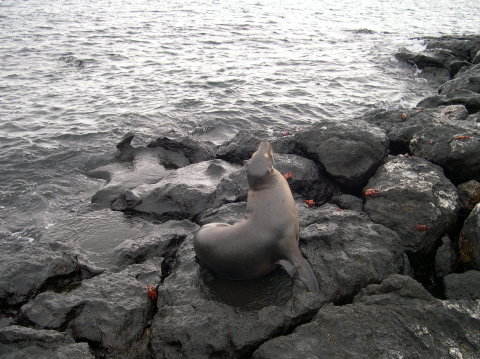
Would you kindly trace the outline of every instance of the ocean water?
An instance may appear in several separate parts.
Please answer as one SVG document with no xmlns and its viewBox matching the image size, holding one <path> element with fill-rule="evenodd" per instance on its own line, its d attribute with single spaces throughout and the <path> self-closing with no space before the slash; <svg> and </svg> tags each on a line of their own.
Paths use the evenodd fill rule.
<svg viewBox="0 0 480 359">
<path fill-rule="evenodd" d="M 421 36 L 480 33 L 480 2 L 468 0 L 427 0 L 422 2 L 403 0 L 342 1 L 246 0 L 189 1 L 179 0 L 113 0 L 109 1 L 77 0 L 1 0 L 0 12 L 0 236 L 17 240 L 34 241 L 51 229 L 70 223 L 76 230 L 65 230 L 65 235 L 82 237 L 86 242 L 96 240 L 95 222 L 102 226 L 102 238 L 119 235 L 105 227 L 109 222 L 135 230 L 132 219 L 115 212 L 97 211 L 90 205 L 90 198 L 104 182 L 85 177 L 85 171 L 107 162 L 112 158 L 115 143 L 128 131 L 137 133 L 134 144 L 144 144 L 166 129 L 179 129 L 200 138 L 220 143 L 251 123 L 280 127 L 309 125 L 319 118 L 348 119 L 373 109 L 415 105 L 422 98 L 436 92 L 438 84 L 407 65 L 398 62 L 393 56 L 397 49 L 404 46 L 414 49 L 422 49 Z"/>
</svg>

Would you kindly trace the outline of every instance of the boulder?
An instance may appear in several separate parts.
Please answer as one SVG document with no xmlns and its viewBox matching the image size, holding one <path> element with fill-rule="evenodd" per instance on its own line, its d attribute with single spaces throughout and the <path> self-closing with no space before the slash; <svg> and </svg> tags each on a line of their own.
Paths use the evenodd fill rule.
<svg viewBox="0 0 480 359">
<path fill-rule="evenodd" d="M 42 291 L 52 288 L 62 288 L 80 281 L 85 278 L 89 278 L 100 273 L 85 261 L 78 257 L 76 253 L 65 251 L 53 251 L 48 244 L 36 243 L 8 242 L 10 241 L 0 241 L 0 283 L 0 304 L 3 308 L 10 307 L 18 307 Z"/>
<path fill-rule="evenodd" d="M 450 69 L 450 64 L 457 59 L 451 51 L 424 51 L 419 53 L 411 51 L 405 48 L 401 48 L 395 53 L 395 57 L 399 60 L 407 63 L 416 65 L 418 68 L 422 69 L 430 67 Z"/>
<path fill-rule="evenodd" d="M 436 95 L 428 97 L 420 101 L 417 105 L 417 107 L 435 108 L 441 106 L 460 105 L 464 105 L 470 114 L 480 111 L 480 94 L 469 90 L 460 90 L 462 89 L 450 92 L 445 95 Z"/>
<path fill-rule="evenodd" d="M 171 220 L 156 226 L 156 229 L 147 235 L 143 235 L 123 241 L 121 244 L 113 249 L 112 257 L 118 266 L 125 265 L 136 264 L 141 263 L 151 258 L 158 257 L 163 257 L 170 247 L 177 246 L 185 240 L 188 235 L 195 231 L 199 227 L 187 220 L 178 221 L 176 220 Z"/>
<path fill-rule="evenodd" d="M 42 359 L 49 359 L 53 358 L 64 359 L 94 359 L 95 357 L 91 352 L 87 343 L 75 343 L 73 339 L 65 333 L 61 333 L 53 330 L 39 330 L 16 325 L 13 325 L 0 329 L 0 357 L 4 359 L 29 358 Z"/>
<path fill-rule="evenodd" d="M 188 159 L 190 163 L 198 163 L 198 162 L 211 160 L 215 158 L 215 146 L 212 142 L 199 141 L 188 135 L 174 131 L 169 131 L 160 136 L 155 140 L 149 143 L 146 147 L 152 148 L 156 148 L 160 147 L 166 150 L 183 154 Z"/>
<path fill-rule="evenodd" d="M 442 243 L 436 252 L 435 257 L 435 274 L 437 278 L 442 278 L 448 274 L 452 273 L 455 269 L 458 263 L 458 257 L 453 243 L 447 235 L 442 238 Z"/>
<path fill-rule="evenodd" d="M 455 183 L 459 183 L 474 179 L 480 179 L 480 129 L 467 121 L 453 121 L 451 122 L 438 122 L 415 133 L 414 137 L 411 139 L 409 147 L 412 154 L 426 159 L 441 166 L 445 169 L 446 175 Z"/>
<path fill-rule="evenodd" d="M 341 185 L 349 189 L 357 189 L 365 184 L 368 179 L 375 171 L 388 152 L 389 141 L 384 131 L 361 120 L 342 121 L 326 120 L 319 120 L 312 126 L 299 132 L 294 135 L 297 147 L 305 156 L 321 164 L 328 174 Z"/>
<path fill-rule="evenodd" d="M 146 184 L 124 192 L 113 202 L 112 209 L 117 210 L 132 210 L 143 213 L 152 214 L 164 218 L 182 219 L 183 218 L 193 218 L 212 206 L 215 201 L 214 195 L 221 180 L 239 168 L 221 160 L 212 160 L 190 165 L 171 172 L 168 176 L 163 178 L 155 184 L 151 185 Z"/>
<path fill-rule="evenodd" d="M 461 90 L 465 90 L 480 94 L 480 64 L 477 64 L 470 67 L 465 70 L 458 73 L 455 78 L 444 83 L 439 89 L 439 94 L 442 95 L 452 94 Z"/>
<path fill-rule="evenodd" d="M 383 129 L 386 133 L 390 141 L 390 152 L 393 154 L 403 154 L 409 152 L 409 144 L 411 140 L 416 134 L 437 124 L 442 123 L 457 123 L 454 121 L 462 121 L 466 120 L 468 113 L 463 105 L 452 105 L 450 106 L 442 106 L 434 109 L 424 108 L 403 109 L 395 110 L 376 110 L 366 114 L 360 118 Z"/>
<path fill-rule="evenodd" d="M 480 271 L 471 270 L 463 273 L 453 273 L 445 276 L 443 280 L 445 292 L 445 297 L 448 299 L 464 299 L 471 300 L 480 299 Z"/>
<path fill-rule="evenodd" d="M 218 207 L 226 203 L 237 202 L 242 201 L 246 201 L 247 197 L 247 193 L 249 188 L 247 178 L 247 174 L 248 164 L 244 164 L 241 168 L 238 168 L 229 174 L 222 178 L 219 184 L 215 193 L 215 202 L 214 207 Z"/>
<path fill-rule="evenodd" d="M 347 194 L 341 194 L 333 197 L 331 201 L 333 204 L 337 205 L 340 209 L 344 209 L 353 210 L 358 212 L 362 212 L 363 210 L 363 200 L 355 196 Z"/>
<path fill-rule="evenodd" d="M 91 199 L 92 203 L 98 204 L 105 207 L 110 207 L 112 203 L 123 191 L 132 189 L 144 183 L 151 184 L 157 182 L 166 175 L 168 171 L 163 166 L 158 163 L 158 159 L 156 155 L 148 152 L 139 156 L 131 163 L 120 162 L 108 165 L 86 172 L 89 177 L 105 179 L 106 182 L 99 191 L 96 192 Z"/>
<path fill-rule="evenodd" d="M 301 250 L 309 261 L 318 279 L 320 290 L 326 301 L 340 303 L 350 300 L 360 289 L 369 284 L 378 282 L 391 274 L 403 272 L 404 266 L 404 250 L 402 242 L 396 233 L 381 225 L 373 223 L 366 214 L 347 210 L 341 210 L 335 205 L 328 204 L 321 207 L 309 208 L 305 210 L 313 212 L 310 218 L 311 223 L 301 221 L 304 228 L 300 231 Z"/>
<path fill-rule="evenodd" d="M 464 224 L 459 236 L 459 244 L 460 260 L 464 265 L 465 267 L 477 270 L 480 270 L 480 204 L 477 204 L 469 215 Z"/>
<path fill-rule="evenodd" d="M 47 292 L 40 294 L 21 308 L 22 318 L 32 323 L 37 327 L 45 329 L 69 330 L 77 341 L 86 341 L 94 344 L 97 354 L 108 358 L 139 357 L 147 356 L 148 336 L 147 325 L 154 315 L 154 304 L 147 294 L 146 285 L 152 285 L 156 287 L 161 278 L 160 261 L 155 259 L 138 265 L 132 265 L 118 272 L 106 272 L 94 278 L 82 281 L 81 286 L 64 293 Z"/>
<path fill-rule="evenodd" d="M 428 253 L 432 250 L 439 239 L 455 224 L 459 208 L 457 191 L 455 187 L 445 176 L 441 168 L 423 159 L 416 157 L 406 157 L 400 156 L 390 156 L 385 163 L 369 181 L 364 190 L 366 195 L 364 209 L 373 222 L 382 224 L 398 233 L 408 252 L 424 254 Z"/>
<path fill-rule="evenodd" d="M 198 221 L 199 225 L 204 225 L 210 223 L 223 223 L 234 224 L 240 220 L 245 219 L 246 202 L 238 202 L 236 203 L 228 203 L 218 208 L 213 208 L 207 210 L 199 216 Z"/>
<path fill-rule="evenodd" d="M 318 203 L 325 203 L 334 193 L 339 191 L 334 184 L 327 178 L 313 161 L 304 157 L 292 154 L 275 154 L 275 168 L 287 178 L 292 193 L 307 199 L 313 199 Z"/>
<path fill-rule="evenodd" d="M 477 127 L 480 126 L 480 112 L 477 112 L 472 114 L 467 117 L 467 121 L 474 123 L 476 123 Z"/>
<path fill-rule="evenodd" d="M 291 334 L 267 341 L 254 352 L 253 359 L 320 358 L 357 358 L 361 359 L 374 358 L 457 358 L 472 359 L 477 358 L 480 351 L 480 342 L 477 334 L 480 329 L 480 320 L 477 314 L 480 309 L 480 301 L 442 301 L 434 298 L 418 283 L 409 277 L 395 275 L 386 279 L 379 285 L 370 285 L 352 304 L 341 306 L 328 305 L 321 308 L 312 321 L 299 327 Z"/>
<path fill-rule="evenodd" d="M 294 153 L 295 143 L 292 136 L 294 130 L 274 131 L 269 128 L 258 126 L 253 128 L 241 130 L 232 138 L 221 144 L 217 150 L 217 158 L 223 159 L 232 163 L 242 164 L 244 160 L 248 160 L 257 149 L 258 146 L 261 141 L 269 141 L 272 145 L 273 150 L 276 154 L 281 153 Z"/>
<path fill-rule="evenodd" d="M 457 187 L 459 198 L 464 208 L 469 211 L 473 209 L 477 203 L 480 203 L 480 183 L 474 180 L 470 180 L 470 181 L 462 183 Z"/>
<path fill-rule="evenodd" d="M 447 50 L 451 52 L 454 56 L 462 60 L 472 62 L 475 55 L 480 49 L 480 37 L 477 35 L 471 35 L 457 36 L 445 35 L 447 36 L 435 37 L 428 37 L 424 38 L 426 45 L 427 49 L 434 51 L 438 49 L 441 50 Z"/>
</svg>

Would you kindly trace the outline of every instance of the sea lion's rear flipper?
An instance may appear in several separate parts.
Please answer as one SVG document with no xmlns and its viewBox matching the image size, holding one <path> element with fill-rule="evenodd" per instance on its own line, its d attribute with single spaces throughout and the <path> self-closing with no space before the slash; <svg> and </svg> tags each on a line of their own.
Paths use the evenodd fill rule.
<svg viewBox="0 0 480 359">
<path fill-rule="evenodd" d="M 289 261 L 285 259 L 282 259 L 278 261 L 278 264 L 281 265 L 290 276 L 292 277 L 296 276 L 294 274 L 294 269 L 293 264 Z"/>
<path fill-rule="evenodd" d="M 320 292 L 317 279 L 309 263 L 302 257 L 300 257 L 295 265 L 288 260 L 284 259 L 279 260 L 278 264 L 282 266 L 290 276 L 303 282 L 306 286 L 308 290 L 314 293 L 319 294 Z"/>
</svg>

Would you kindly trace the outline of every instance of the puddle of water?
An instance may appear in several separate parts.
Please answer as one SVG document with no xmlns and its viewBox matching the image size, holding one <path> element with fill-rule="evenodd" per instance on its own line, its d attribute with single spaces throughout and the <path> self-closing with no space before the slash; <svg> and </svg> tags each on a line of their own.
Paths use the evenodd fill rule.
<svg viewBox="0 0 480 359">
<path fill-rule="evenodd" d="M 205 298 L 229 305 L 245 311 L 258 310 L 270 306 L 284 306 L 289 299 L 291 298 L 294 284 L 293 279 L 284 271 L 280 268 L 265 276 L 254 280 L 247 280 L 241 281 L 224 279 L 216 277 L 204 268 L 200 268 L 197 285 Z"/>
</svg>

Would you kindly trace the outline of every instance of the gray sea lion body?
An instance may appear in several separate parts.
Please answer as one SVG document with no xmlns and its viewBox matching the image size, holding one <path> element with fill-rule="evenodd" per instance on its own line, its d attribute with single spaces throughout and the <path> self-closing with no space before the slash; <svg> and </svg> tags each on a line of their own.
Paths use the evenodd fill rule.
<svg viewBox="0 0 480 359">
<path fill-rule="evenodd" d="M 273 152 L 269 142 L 261 142 L 257 150 L 253 155 L 250 161 L 247 175 L 249 186 L 245 219 L 232 225 L 221 223 L 213 223 L 202 226 L 194 235 L 194 247 L 197 257 L 201 264 L 213 271 L 218 276 L 230 279 L 251 279 L 260 277 L 272 271 L 279 265 L 283 266 L 290 275 L 304 282 L 308 289 L 318 294 L 319 290 L 317 280 L 310 266 L 301 254 L 298 245 L 298 237 L 299 227 L 295 204 L 287 181 L 274 167 Z"/>
</svg>

